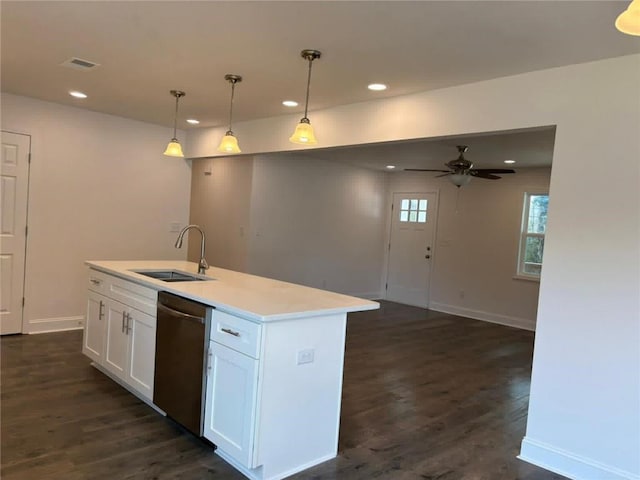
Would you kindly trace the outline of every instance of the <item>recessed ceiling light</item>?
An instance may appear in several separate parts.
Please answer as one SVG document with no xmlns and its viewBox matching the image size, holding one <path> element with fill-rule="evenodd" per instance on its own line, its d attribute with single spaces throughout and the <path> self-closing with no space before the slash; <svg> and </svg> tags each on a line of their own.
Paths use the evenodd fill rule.
<svg viewBox="0 0 640 480">
<path fill-rule="evenodd" d="M 283 105 L 289 107 L 294 107 L 298 106 L 298 102 L 290 100 L 286 100 L 282 102 Z"/>
<path fill-rule="evenodd" d="M 386 168 L 392 170 L 390 169 L 394 169 L 396 168 L 395 165 L 387 165 Z"/>
<path fill-rule="evenodd" d="M 504 163 L 508 164 L 512 164 L 516 163 L 515 160 L 505 160 Z"/>
<path fill-rule="evenodd" d="M 370 90 L 375 91 L 382 91 L 387 89 L 387 85 L 378 83 L 371 83 L 373 84 L 369 84 L 367 88 Z"/>
<path fill-rule="evenodd" d="M 83 99 L 87 98 L 87 95 L 79 91 L 69 91 L 69 94 L 74 97 L 76 98 Z"/>
<path fill-rule="evenodd" d="M 196 125 L 200 123 L 198 120 L 194 119 L 187 119 L 186 122 L 193 125 Z"/>
</svg>

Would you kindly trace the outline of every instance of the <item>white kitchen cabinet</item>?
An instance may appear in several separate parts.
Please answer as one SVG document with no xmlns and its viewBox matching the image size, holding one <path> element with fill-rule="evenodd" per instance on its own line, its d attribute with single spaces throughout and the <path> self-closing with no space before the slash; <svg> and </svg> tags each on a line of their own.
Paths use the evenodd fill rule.
<svg viewBox="0 0 640 480">
<path fill-rule="evenodd" d="M 106 320 L 105 319 L 105 311 L 107 298 L 93 291 L 89 291 L 87 303 L 87 313 L 84 327 L 83 344 L 83 353 L 95 362 L 102 363 L 103 359 Z"/>
<path fill-rule="evenodd" d="M 106 308 L 106 337 L 104 361 L 103 366 L 109 371 L 145 397 L 151 401 L 153 395 L 153 383 L 154 375 L 156 319 L 150 315 L 140 312 L 114 300 L 107 299 Z"/>
<path fill-rule="evenodd" d="M 237 461 L 248 468 L 254 467 L 253 452 L 256 406 L 256 398 L 258 378 L 258 360 L 215 342 L 210 342 L 207 388 L 207 407 L 205 411 L 204 436 Z"/>
<path fill-rule="evenodd" d="M 346 315 L 340 314 L 268 323 L 259 323 L 215 309 L 212 314 L 207 379 L 204 436 L 218 447 L 216 453 L 248 477 L 256 480 L 278 480 L 336 456 L 337 452 Z"/>
<path fill-rule="evenodd" d="M 114 276 L 91 270 L 90 275 L 87 315 L 83 340 L 83 353 L 93 360 L 95 365 L 118 380 L 139 396 L 148 401 L 152 401 L 155 358 L 156 306 L 157 292 L 153 290 Z"/>
</svg>

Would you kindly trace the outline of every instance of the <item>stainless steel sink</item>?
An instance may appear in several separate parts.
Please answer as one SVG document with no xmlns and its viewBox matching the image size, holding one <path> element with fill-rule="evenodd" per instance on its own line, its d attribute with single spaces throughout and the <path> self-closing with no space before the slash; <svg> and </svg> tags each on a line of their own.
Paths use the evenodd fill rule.
<svg viewBox="0 0 640 480">
<path fill-rule="evenodd" d="M 215 280 L 215 279 L 201 275 L 175 270 L 151 270 L 146 269 L 142 270 L 130 270 L 133 272 L 145 276 L 167 282 L 180 282 L 203 281 Z"/>
</svg>

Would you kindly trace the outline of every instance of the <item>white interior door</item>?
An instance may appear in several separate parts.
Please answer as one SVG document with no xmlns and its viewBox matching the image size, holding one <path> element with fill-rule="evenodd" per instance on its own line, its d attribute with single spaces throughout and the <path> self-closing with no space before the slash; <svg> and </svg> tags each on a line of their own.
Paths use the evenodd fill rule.
<svg viewBox="0 0 640 480">
<path fill-rule="evenodd" d="M 0 334 L 22 333 L 24 275 L 25 267 L 27 210 L 30 142 L 30 137 L 26 135 L 2 132 L 0 191 L 0 300 Z"/>
<path fill-rule="evenodd" d="M 400 303 L 427 308 L 429 300 L 429 288 L 437 207 L 437 193 L 394 193 L 393 198 L 386 292 L 386 299 Z"/>
</svg>

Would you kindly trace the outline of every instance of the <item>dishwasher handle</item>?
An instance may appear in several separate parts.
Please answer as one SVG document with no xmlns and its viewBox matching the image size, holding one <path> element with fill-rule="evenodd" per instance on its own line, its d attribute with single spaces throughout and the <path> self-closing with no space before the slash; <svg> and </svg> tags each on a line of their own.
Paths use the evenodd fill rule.
<svg viewBox="0 0 640 480">
<path fill-rule="evenodd" d="M 205 318 L 199 316 L 193 315 L 186 313 L 170 308 L 158 302 L 157 307 L 158 311 L 162 311 L 178 317 L 198 322 L 204 324 L 205 322 Z"/>
</svg>

